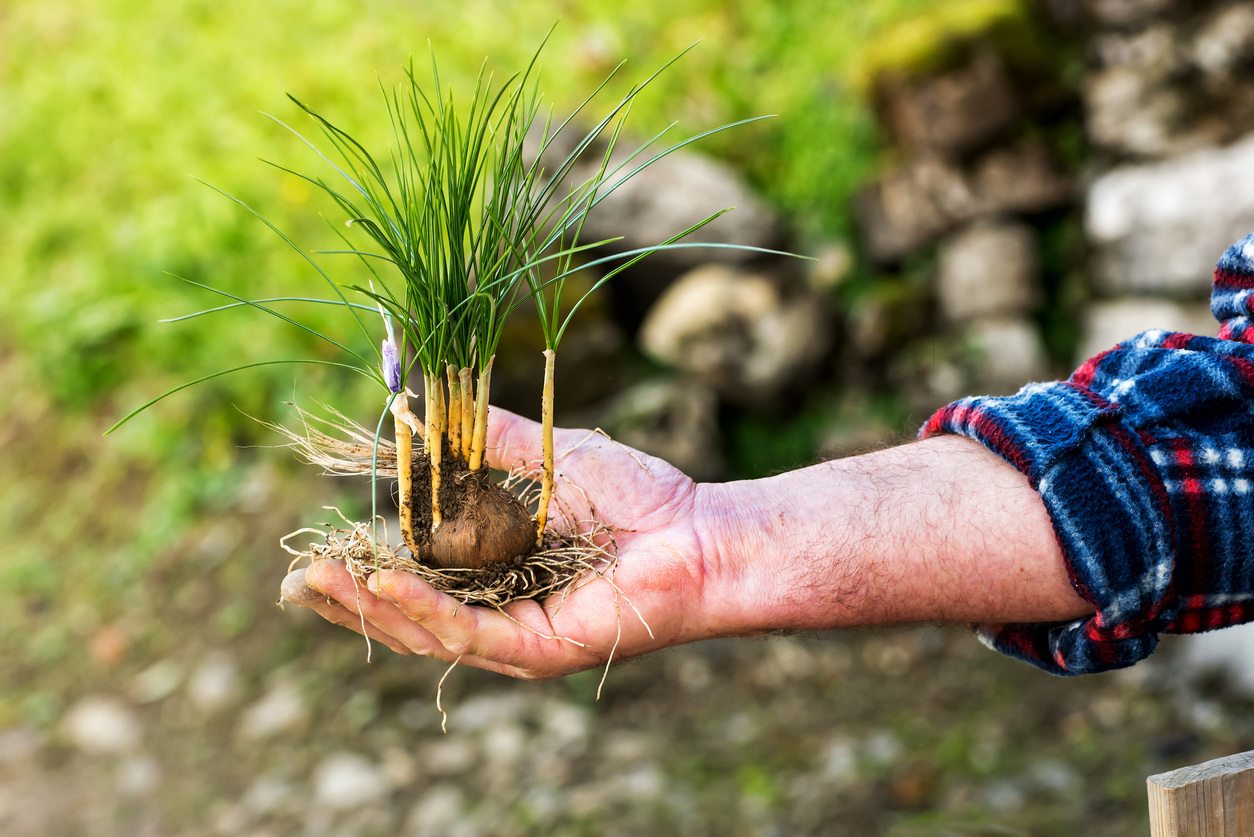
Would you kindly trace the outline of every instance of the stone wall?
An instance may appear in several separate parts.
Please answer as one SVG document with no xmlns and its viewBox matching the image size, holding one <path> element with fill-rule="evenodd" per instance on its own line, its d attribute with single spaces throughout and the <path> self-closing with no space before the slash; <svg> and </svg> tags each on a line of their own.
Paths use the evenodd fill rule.
<svg viewBox="0 0 1254 837">
<path fill-rule="evenodd" d="M 1082 59 L 1081 79 L 1055 78 L 1075 98 L 1071 109 L 1033 94 L 1030 84 L 1049 85 L 1050 79 L 1017 77 L 992 39 L 975 39 L 962 61 L 937 73 L 880 80 L 881 122 L 902 160 L 862 193 L 857 206 L 865 252 L 883 275 L 912 259 L 935 257 L 925 288 L 936 307 L 917 340 L 935 340 L 947 348 L 925 376 L 895 376 L 920 407 L 969 391 L 1008 391 L 1030 380 L 1065 373 L 1080 361 L 1150 327 L 1214 335 L 1218 326 L 1209 315 L 1207 299 L 1214 262 L 1227 246 L 1254 229 L 1254 25 L 1254 3 L 1156 0 L 1057 0 L 1039 4 L 1041 31 Z M 1042 238 L 1071 222 L 1084 232 L 1049 275 L 1042 277 Z M 1081 155 L 1062 166 L 1069 121 L 1082 131 Z M 1046 345 L 1040 327 L 1064 321 L 1075 336 Z"/>
<path fill-rule="evenodd" d="M 859 241 L 802 242 L 735 170 L 685 149 L 648 170 L 598 207 L 588 222 L 588 237 L 624 236 L 603 252 L 621 252 L 668 236 L 729 205 L 738 208 L 695 237 L 700 241 L 792 250 L 814 258 L 809 262 L 742 251 L 697 249 L 658 255 L 614 280 L 574 326 L 559 367 L 562 420 L 603 426 L 621 440 L 666 457 L 701 479 L 726 476 L 719 433 L 730 415 L 758 414 L 785 426 L 817 392 L 839 406 L 887 395 L 905 404 L 908 426 L 951 399 L 974 393 L 1010 393 L 1027 382 L 1066 376 L 1081 361 L 1151 327 L 1214 335 L 1207 298 L 1213 264 L 1225 247 L 1254 229 L 1254 1 L 1186 3 L 1181 0 L 1041 0 L 1015 33 L 988 31 L 938 46 L 925 65 L 881 68 L 872 86 L 875 110 L 885 141 L 885 164 L 853 201 Z M 843 454 L 887 438 L 856 426 L 875 418 L 835 416 L 816 442 L 830 454 Z M 503 377 L 502 392 L 525 410 L 539 394 L 508 382 L 537 380 L 538 348 L 518 353 L 519 375 Z M 627 345 L 661 369 L 643 369 L 622 354 Z M 602 152 L 591 148 L 588 165 L 599 164 Z"/>
<path fill-rule="evenodd" d="M 924 72 L 903 68 L 882 71 L 875 86 L 879 118 L 897 161 L 857 197 L 855 209 L 872 279 L 869 290 L 853 303 L 850 354 L 905 394 L 917 415 L 972 391 L 1002 393 L 1061 371 L 1042 329 L 1047 310 L 1056 302 L 1056 277 L 1042 272 L 1042 239 L 1077 211 L 1082 195 L 1074 165 L 1065 163 L 1059 149 L 1079 121 L 1078 97 L 1043 53 L 1026 57 L 992 33 L 937 48 L 945 53 L 936 67 Z M 1062 34 L 1053 33 L 1057 48 L 1066 48 Z M 892 327 L 903 320 L 912 323 L 909 330 Z"/>
<path fill-rule="evenodd" d="M 1151 327 L 1214 335 L 1218 326 L 1208 313 L 1207 299 L 1214 263 L 1228 245 L 1254 230 L 1254 89 L 1254 3 L 1114 2 L 1092 2 L 1086 39 L 1089 69 L 1084 88 L 1085 122 L 1096 165 L 1086 196 L 1085 232 L 1093 249 L 1091 272 L 1096 300 L 1086 313 L 1083 352 L 1093 353 L 1134 332 Z"/>
</svg>

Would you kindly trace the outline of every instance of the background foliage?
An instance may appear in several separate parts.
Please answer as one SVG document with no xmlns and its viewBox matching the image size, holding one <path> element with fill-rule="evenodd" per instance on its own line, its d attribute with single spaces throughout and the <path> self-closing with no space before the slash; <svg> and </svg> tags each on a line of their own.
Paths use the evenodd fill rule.
<svg viewBox="0 0 1254 837">
<path fill-rule="evenodd" d="M 271 609 L 284 566 L 274 542 L 326 501 L 360 513 L 361 491 L 308 478 L 287 456 L 247 447 L 271 442 L 247 416 L 273 419 L 292 396 L 333 398 L 349 414 L 374 406 L 379 392 L 351 374 L 276 366 L 224 378 L 173 397 L 104 441 L 99 434 L 126 410 L 174 384 L 234 364 L 277 357 L 333 357 L 307 335 L 240 310 L 169 326 L 156 322 L 217 303 L 169 273 L 253 297 L 309 294 L 318 278 L 260 222 L 192 178 L 201 178 L 244 200 L 309 249 L 336 242 L 319 213 L 338 215 L 303 183 L 259 161 L 317 169 L 309 151 L 263 112 L 308 128 L 284 94 L 290 92 L 374 147 L 387 140 L 379 85 L 397 82 L 402 64 L 433 46 L 448 82 L 465 84 L 483 61 L 500 72 L 520 67 L 558 16 L 562 20 L 544 56 L 544 88 L 560 113 L 623 59 L 628 63 L 606 101 L 697 39 L 704 40 L 639 101 L 631 120 L 641 134 L 675 122 L 682 133 L 768 112 L 779 118 L 718 137 L 703 148 L 739 166 L 804 240 L 850 238 L 849 197 L 883 160 L 864 92 L 871 72 L 887 63 L 925 62 L 947 35 L 1029 16 L 1014 0 L 832 2 L 687 0 L 512 2 L 484 0 L 312 0 L 257 3 L 240 0 L 11 0 L 0 7 L 0 600 L 0 729 L 19 726 L 54 735 L 65 707 L 87 692 L 125 692 L 136 674 L 158 659 L 195 660 L 227 648 L 240 663 L 247 694 L 260 693 L 276 671 L 298 671 L 320 735 L 272 750 L 232 750 L 230 720 L 193 724 L 176 711 L 144 717 L 172 739 L 155 749 L 177 783 L 154 816 L 171 830 L 207 822 L 263 769 L 301 773 L 327 746 L 386 748 L 401 735 L 432 737 L 431 723 L 404 720 L 425 711 L 432 673 L 395 660 L 369 668 L 355 639 Z M 1165 702 L 1129 698 L 1113 680 L 1092 682 L 1134 720 L 1123 732 L 1061 709 L 1041 718 L 1070 718 L 1062 740 L 1021 724 L 1017 705 L 1044 676 L 987 656 L 963 683 L 944 678 L 934 722 L 914 717 L 915 688 L 902 686 L 900 660 L 966 665 L 970 639 L 910 633 L 906 640 L 856 637 L 809 650 L 763 680 L 730 663 L 761 656 L 755 647 L 717 654 L 714 672 L 681 654 L 624 676 L 598 709 L 584 680 L 531 688 L 546 701 L 601 715 L 606 731 L 643 722 L 638 706 L 667 705 L 669 691 L 649 692 L 657 670 L 687 682 L 692 713 L 675 717 L 676 737 L 696 730 L 713 742 L 736 717 L 749 717 L 779 745 L 667 741 L 665 770 L 696 789 L 700 805 L 672 821 L 636 808 L 623 820 L 655 833 L 694 828 L 692 817 L 739 828 L 796 803 L 778 783 L 826 745 L 789 722 L 810 716 L 762 711 L 798 677 L 816 702 L 844 697 L 853 742 L 886 727 L 909 749 L 899 776 L 867 745 L 869 795 L 848 785 L 849 820 L 873 834 L 890 823 L 930 822 L 928 789 L 944 774 L 963 788 L 994 779 L 1043 741 L 1052 759 L 1106 779 L 1071 810 L 1034 797 L 1016 823 L 1043 822 L 1060 834 L 1100 813 L 1114 833 L 1138 833 L 1145 747 L 1137 733 L 1171 726 Z M 54 752 L 85 787 L 112 787 L 112 767 L 70 760 L 65 749 Z M 137 810 L 105 792 L 103 833 L 129 833 Z M 987 799 L 970 794 L 950 806 L 967 823 L 989 822 Z M 601 833 L 596 813 L 561 817 L 571 833 Z M 772 429 L 761 422 L 743 427 L 742 460 Z M 490 677 L 468 677 L 465 695 L 506 688 Z M 551 820 L 525 811 L 508 820 L 517 832 Z M 727 800 L 743 797 L 760 813 L 738 819 Z M 811 454 L 781 440 L 782 457 L 802 461 Z M 348 281 L 355 266 L 331 260 Z"/>
</svg>

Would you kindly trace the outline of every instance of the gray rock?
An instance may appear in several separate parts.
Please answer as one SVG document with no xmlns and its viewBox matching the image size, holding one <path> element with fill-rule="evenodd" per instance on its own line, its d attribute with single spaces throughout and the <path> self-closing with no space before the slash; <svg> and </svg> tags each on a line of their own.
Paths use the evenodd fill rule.
<svg viewBox="0 0 1254 837">
<path fill-rule="evenodd" d="M 1177 29 L 1167 24 L 1158 24 L 1131 35 L 1112 34 L 1094 39 L 1094 52 L 1103 68 L 1086 79 L 1084 92 L 1087 131 L 1094 144 L 1119 153 L 1141 156 L 1169 156 L 1204 145 L 1209 141 L 1193 116 L 1201 102 L 1184 72 L 1187 68 L 1187 48 L 1181 45 Z"/>
<path fill-rule="evenodd" d="M 886 766 L 898 762 L 903 754 L 904 748 L 899 738 L 893 733 L 887 730 L 876 730 L 867 734 L 862 745 L 862 751 L 865 759 L 872 764 L 878 766 Z"/>
<path fill-rule="evenodd" d="M 717 390 L 724 398 L 752 403 L 773 397 L 809 374 L 830 345 L 827 311 L 821 299 L 804 292 L 787 299 L 770 278 L 729 266 L 705 265 L 678 278 L 649 311 L 639 335 L 643 352 L 661 362 L 681 369 Z"/>
<path fill-rule="evenodd" d="M 313 785 L 315 801 L 323 807 L 333 810 L 348 810 L 366 805 L 379 799 L 391 789 L 385 772 L 364 757 L 351 753 L 336 753 L 325 758 L 315 769 Z"/>
<path fill-rule="evenodd" d="M 888 173 L 880 180 L 860 192 L 855 199 L 855 208 L 866 248 L 873 259 L 879 262 L 895 261 L 928 242 L 957 223 L 973 218 L 979 214 L 982 205 L 963 171 L 955 165 L 937 158 L 924 156 Z"/>
<path fill-rule="evenodd" d="M 983 790 L 984 804 L 989 808 L 1000 813 L 1009 813 L 1017 811 L 1023 807 L 1026 801 L 1026 796 L 1020 783 L 1010 780 L 1001 780 L 990 784 Z"/>
<path fill-rule="evenodd" d="M 38 731 L 25 726 L 16 726 L 0 732 L 0 767 L 6 767 L 30 760 L 37 756 L 42 750 L 46 743 L 46 736 Z"/>
<path fill-rule="evenodd" d="M 837 736 L 827 744 L 820 758 L 821 765 L 820 771 L 824 778 L 838 785 L 849 784 L 857 778 L 859 771 L 857 743 L 843 736 Z"/>
<path fill-rule="evenodd" d="M 1218 10 L 1194 35 L 1190 49 L 1190 56 L 1194 64 L 1210 77 L 1220 80 L 1226 80 L 1236 68 L 1254 56 L 1254 3 L 1240 2 Z"/>
<path fill-rule="evenodd" d="M 713 390 L 697 380 L 661 379 L 642 382 L 629 387 L 604 408 L 601 425 L 615 440 L 668 462 L 698 481 L 719 478 L 724 471 L 717 420 L 718 399 Z"/>
<path fill-rule="evenodd" d="M 1168 24 L 1159 23 L 1132 34 L 1109 33 L 1093 38 L 1092 51 L 1103 70 L 1119 67 L 1135 71 L 1152 82 L 1162 82 L 1180 70 L 1184 59 L 1177 42 L 1177 34 L 1175 28 Z"/>
<path fill-rule="evenodd" d="M 922 332 L 931 330 L 932 310 L 934 306 L 933 289 L 917 282 L 897 281 L 878 281 L 855 300 L 847 313 L 847 326 L 850 345 L 860 357 L 867 358 L 898 353 L 903 345 Z"/>
<path fill-rule="evenodd" d="M 139 745 L 142 735 L 142 728 L 132 709 L 116 697 L 104 695 L 91 695 L 83 698 L 68 710 L 62 721 L 62 729 L 69 741 L 82 751 L 93 754 L 117 754 L 133 750 Z"/>
<path fill-rule="evenodd" d="M 612 179 L 607 189 L 614 190 L 589 213 L 580 239 L 586 242 L 622 237 L 609 248 L 623 251 L 660 243 L 716 213 L 729 208 L 735 208 L 681 241 L 685 243 L 699 242 L 769 247 L 779 236 L 778 220 L 769 208 L 732 168 L 714 159 L 689 150 L 677 151 L 655 162 L 625 181 L 621 179 L 665 146 L 660 145 L 626 163 L 638 146 L 629 140 L 620 140 L 611 156 L 609 170 L 623 166 L 617 181 Z M 751 253 L 730 249 L 693 248 L 675 250 L 651 256 L 649 260 L 684 267 L 711 261 L 739 262 L 752 257 Z M 571 171 L 569 182 L 573 188 L 595 175 L 602 162 L 606 145 L 595 142 Z M 552 172 L 572 149 L 573 134 L 569 137 L 562 135 L 547 151 L 542 162 Z M 530 140 L 533 156 L 540 137 L 534 128 Z"/>
<path fill-rule="evenodd" d="M 977 317 L 1025 312 L 1037 302 L 1038 257 L 1036 235 L 1032 228 L 1020 222 L 1001 220 L 978 222 L 958 234 L 941 247 L 937 280 L 937 292 L 942 314 L 953 323 Z"/>
<path fill-rule="evenodd" d="M 528 737 L 521 724 L 506 721 L 493 724 L 484 730 L 480 743 L 483 763 L 490 769 L 500 770 L 514 766 L 524 756 L 528 742 Z"/>
<path fill-rule="evenodd" d="M 810 288 L 817 293 L 828 294 L 843 282 L 851 273 L 855 264 L 855 258 L 849 247 L 841 242 L 833 242 L 821 246 L 812 254 L 814 261 L 807 263 L 805 278 Z"/>
<path fill-rule="evenodd" d="M 1142 332 L 1157 329 L 1209 336 L 1214 336 L 1218 330 L 1218 325 L 1205 303 L 1187 305 L 1159 299 L 1126 298 L 1092 304 L 1084 313 L 1081 343 L 1076 361 L 1080 363 Z"/>
<path fill-rule="evenodd" d="M 1142 156 L 1167 156 L 1198 147 L 1204 140 L 1196 135 L 1187 133 L 1180 135 L 1179 126 L 1187 124 L 1188 100 L 1186 91 L 1170 86 L 1164 86 L 1136 71 L 1125 67 L 1117 67 L 1089 76 L 1085 85 L 1086 126 L 1090 139 L 1095 145 L 1118 152 Z"/>
<path fill-rule="evenodd" d="M 1086 0 L 1086 5 L 1090 14 L 1100 23 L 1117 26 L 1128 26 L 1142 23 L 1170 9 L 1177 4 L 1179 0 Z"/>
<path fill-rule="evenodd" d="M 240 685 L 237 669 L 232 659 L 223 651 L 209 653 L 192 674 L 188 682 L 188 695 L 193 705 L 204 712 L 212 712 L 224 708 L 238 700 Z"/>
<path fill-rule="evenodd" d="M 470 769 L 476 762 L 476 752 L 469 742 L 460 737 L 451 737 L 444 740 L 435 741 L 424 748 L 421 755 L 420 762 L 427 773 L 436 776 L 461 774 Z"/>
<path fill-rule="evenodd" d="M 969 173 L 953 162 L 923 155 L 890 172 L 855 196 L 855 207 L 864 244 L 870 256 L 879 263 L 894 262 L 927 244 L 954 227 L 981 217 L 1023 212 L 1039 212 L 1067 204 L 1073 199 L 1074 189 L 1070 179 L 1058 170 L 1044 145 L 1034 142 L 991 151 L 976 161 Z"/>
<path fill-rule="evenodd" d="M 658 798 L 663 792 L 666 786 L 666 780 L 661 770 L 655 764 L 646 764 L 615 778 L 618 793 L 625 799 L 635 802 L 646 802 Z"/>
<path fill-rule="evenodd" d="M 381 767 L 390 784 L 394 788 L 401 788 L 413 783 L 418 778 L 418 769 L 416 761 L 410 754 L 400 747 L 391 747 L 384 752 L 382 756 Z"/>
<path fill-rule="evenodd" d="M 543 731 L 542 735 L 544 740 L 553 744 L 555 748 L 567 754 L 578 754 L 586 748 L 592 724 L 591 712 L 584 707 L 552 699 L 544 704 L 542 718 Z"/>
<path fill-rule="evenodd" d="M 1016 212 L 1036 213 L 1062 206 L 1073 200 L 1075 190 L 1070 178 L 1059 171 L 1044 143 L 1033 141 L 1020 145 L 992 150 L 976 163 L 972 176 L 981 214 L 995 214 Z"/>
<path fill-rule="evenodd" d="M 606 734 L 601 753 L 608 765 L 619 768 L 636 764 L 645 760 L 660 747 L 664 746 L 658 738 L 646 732 L 623 730 L 616 730 Z M 686 649 L 677 653 L 687 656 L 690 652 Z M 706 686 L 709 682 L 707 669 Z"/>
<path fill-rule="evenodd" d="M 152 756 L 136 756 L 128 758 L 119 765 L 116 780 L 117 791 L 123 796 L 137 798 L 151 795 L 160 786 L 162 775 L 160 764 Z"/>
<path fill-rule="evenodd" d="M 260 740 L 299 728 L 308 721 L 309 711 L 303 695 L 295 683 L 284 680 L 278 683 L 260 699 L 245 710 L 241 719 L 240 734 L 245 740 Z"/>
<path fill-rule="evenodd" d="M 678 152 L 654 164 L 620 188 L 596 209 L 585 230 L 586 237 L 594 238 L 624 235 L 623 248 L 643 247 L 660 242 L 724 209 L 735 208 L 679 243 L 705 242 L 766 247 L 774 242 L 778 234 L 775 216 L 731 168 L 717 161 L 694 153 Z M 667 253 L 665 259 L 685 266 L 712 261 L 741 262 L 753 255 L 737 250 L 693 249 Z"/>
<path fill-rule="evenodd" d="M 516 693 L 505 692 L 492 694 L 484 694 L 466 700 L 450 712 L 449 727 L 460 732 L 475 732 L 487 729 L 499 723 L 518 721 L 528 712 L 529 704 L 522 696 Z"/>
<path fill-rule="evenodd" d="M 1190 676 L 1196 676 L 1217 670 L 1224 672 L 1235 689 L 1243 695 L 1254 697 L 1254 623 L 1246 623 L 1207 633 L 1186 636 L 1176 641 L 1177 653 L 1175 658 L 1183 673 Z"/>
<path fill-rule="evenodd" d="M 290 803 L 298 799 L 299 791 L 281 777 L 272 775 L 263 775 L 255 778 L 250 784 L 241 801 L 242 808 L 255 817 L 265 816 L 281 811 Z"/>
<path fill-rule="evenodd" d="M 464 818 L 464 794 L 457 786 L 441 784 L 430 787 L 414 805 L 408 816 L 406 824 L 406 833 L 415 837 L 441 837 L 449 835 L 473 834 L 477 831 L 465 828 L 468 824 Z"/>
<path fill-rule="evenodd" d="M 1196 151 L 1166 162 L 1118 167 L 1098 179 L 1089 190 L 1086 229 L 1096 248 L 1095 274 L 1100 287 L 1109 292 L 1162 292 L 1203 293 L 1209 288 L 1215 262 L 1228 246 L 1254 229 L 1254 134 L 1225 149 Z"/>
<path fill-rule="evenodd" d="M 967 383 L 967 376 L 959 364 L 949 360 L 940 360 L 929 370 L 924 382 L 925 390 L 911 401 L 930 404 L 932 408 L 924 412 L 934 411 L 935 407 L 953 401 L 970 393 L 970 388 Z"/>
<path fill-rule="evenodd" d="M 1038 788 L 1051 793 L 1060 795 L 1070 793 L 1081 784 L 1081 778 L 1076 769 L 1064 762 L 1050 758 L 1042 758 L 1032 766 L 1030 773 L 1033 782 Z"/>
<path fill-rule="evenodd" d="M 627 340 L 614 319 L 620 312 L 616 310 L 608 288 L 592 289 L 599 276 L 593 269 L 567 278 L 562 296 L 562 312 L 568 312 L 582 300 L 563 337 L 555 368 L 559 409 L 579 409 L 598 402 L 616 389 L 615 381 Z M 494 364 L 492 386 L 494 404 L 513 411 L 529 413 L 540 403 L 544 364 L 544 343 L 538 314 L 531 301 L 527 301 L 507 319 Z"/>
<path fill-rule="evenodd" d="M 131 683 L 130 696 L 135 702 L 143 704 L 159 701 L 171 695 L 183 682 L 184 668 L 174 660 L 164 660 L 153 664 L 138 674 Z"/>
<path fill-rule="evenodd" d="M 1019 116 L 1020 108 L 1016 93 L 999 57 L 991 48 L 975 50 L 969 65 L 950 72 L 903 84 L 891 78 L 882 79 L 880 87 L 881 109 L 895 141 L 912 150 L 957 154 L 976 148 L 1006 129 Z"/>
<path fill-rule="evenodd" d="M 1025 384 L 1046 379 L 1048 375 L 1048 362 L 1042 337 L 1036 324 L 1024 317 L 1017 317 L 983 319 L 972 322 L 967 330 L 967 342 L 976 354 L 976 381 L 980 389 L 991 394 L 1001 394 L 1015 391 Z"/>
</svg>

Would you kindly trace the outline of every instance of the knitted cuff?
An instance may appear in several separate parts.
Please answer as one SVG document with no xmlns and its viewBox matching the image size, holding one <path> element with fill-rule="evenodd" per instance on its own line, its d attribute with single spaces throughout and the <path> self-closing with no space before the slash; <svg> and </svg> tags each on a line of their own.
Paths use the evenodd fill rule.
<svg viewBox="0 0 1254 837">
<path fill-rule="evenodd" d="M 1175 543 L 1172 511 L 1163 483 L 1139 434 L 1123 421 L 1120 408 L 1074 382 L 1029 385 L 1013 396 L 966 398 L 941 409 L 923 426 L 921 438 L 951 432 L 977 440 L 1022 471 L 1042 497 L 1053 524 L 1074 589 L 1098 611 L 1093 617 L 1062 624 L 975 625 L 976 634 L 991 647 L 1056 674 L 1077 675 L 1128 666 L 1151 654 L 1157 642 L 1157 632 L 1172 616 L 1163 612 L 1176 601 L 1171 582 L 1174 567 Z"/>
</svg>

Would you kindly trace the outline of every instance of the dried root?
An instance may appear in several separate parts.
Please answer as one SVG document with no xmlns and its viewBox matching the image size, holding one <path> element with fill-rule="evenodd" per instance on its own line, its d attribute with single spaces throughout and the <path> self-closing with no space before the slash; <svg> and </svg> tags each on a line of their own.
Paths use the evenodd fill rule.
<svg viewBox="0 0 1254 837">
<path fill-rule="evenodd" d="M 299 560 L 341 560 L 356 579 L 363 580 L 378 569 L 397 569 L 414 573 L 432 586 L 466 604 L 487 606 L 500 610 L 512 602 L 529 599 L 542 600 L 555 593 L 564 597 L 584 583 L 601 578 L 612 584 L 615 555 L 613 531 L 598 520 L 590 507 L 582 516 L 554 496 L 553 503 L 561 524 L 548 526 L 542 543 L 529 554 L 504 563 L 475 568 L 440 568 L 419 561 L 404 544 L 391 545 L 385 525 L 350 521 L 332 507 L 340 519 L 340 523 L 324 523 L 289 534 L 282 541 L 283 548 Z M 304 458 L 320 466 L 326 473 L 345 475 L 369 473 L 374 452 L 373 435 L 332 410 L 335 421 L 318 418 L 297 407 L 306 436 L 276 426 Z M 535 507 L 542 489 L 539 472 L 513 471 L 501 485 L 515 492 L 526 507 Z M 375 473 L 395 477 L 397 450 L 393 444 L 379 440 Z M 287 540 L 302 533 L 317 533 L 323 539 L 298 550 L 288 545 Z M 336 430 L 337 436 L 324 432 L 318 425 Z"/>
<path fill-rule="evenodd" d="M 287 446 L 291 448 L 306 462 L 318 466 L 328 475 L 369 475 L 376 460 L 376 445 L 373 433 L 327 405 L 320 405 L 333 419 L 323 418 L 290 403 L 301 422 L 303 435 L 281 425 L 261 422 L 265 426 L 288 439 Z M 393 442 L 380 438 L 377 443 L 377 477 L 397 478 L 397 448 Z M 323 428 L 334 431 L 338 436 L 329 435 Z"/>
<path fill-rule="evenodd" d="M 333 507 L 323 507 L 339 514 L 343 524 L 320 523 L 317 528 L 305 528 L 286 536 L 280 543 L 294 557 L 293 565 L 303 560 L 341 560 L 353 576 L 362 582 L 377 570 L 403 570 L 415 574 L 436 589 L 448 594 L 464 604 L 488 606 L 500 610 L 515 601 L 546 598 L 555 592 L 565 597 L 576 588 L 581 578 L 611 577 L 615 558 L 608 543 L 598 544 L 591 533 L 559 533 L 551 530 L 546 547 L 511 562 L 474 569 L 433 567 L 416 561 L 402 545 L 394 546 L 388 542 L 385 524 L 382 538 L 375 539 L 375 529 L 370 523 L 349 521 Z M 288 539 L 303 533 L 320 534 L 323 540 L 299 549 L 288 545 Z"/>
</svg>

